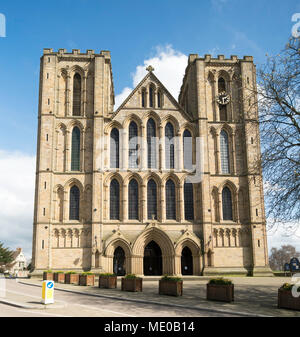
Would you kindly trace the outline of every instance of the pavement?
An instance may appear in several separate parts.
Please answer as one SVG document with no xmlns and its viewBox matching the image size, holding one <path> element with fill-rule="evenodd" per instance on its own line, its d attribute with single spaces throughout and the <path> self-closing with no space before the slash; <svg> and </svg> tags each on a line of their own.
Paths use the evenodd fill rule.
<svg viewBox="0 0 300 337">
<path fill-rule="evenodd" d="M 240 317 L 244 316 L 261 317 L 269 316 L 278 317 L 300 317 L 300 312 L 277 308 L 277 295 L 278 289 L 284 282 L 290 282 L 290 277 L 231 277 L 235 287 L 235 300 L 231 303 L 216 302 L 206 300 L 206 284 L 209 277 L 191 277 L 184 279 L 183 296 L 179 297 L 158 295 L 158 279 L 145 277 L 143 283 L 143 293 L 124 292 L 120 290 L 121 279 L 118 279 L 117 289 L 101 289 L 96 286 L 90 287 L 55 283 L 55 296 L 57 300 L 53 305 L 43 305 L 32 298 L 33 289 L 40 301 L 42 280 L 34 278 L 18 280 L 18 286 L 23 287 L 21 291 L 26 291 L 30 296 L 20 296 L 14 288 L 8 289 L 6 298 L 0 298 L 0 302 L 17 306 L 24 309 L 47 309 L 54 313 L 67 311 L 62 308 L 68 306 L 68 313 L 72 316 L 80 314 L 75 312 L 75 306 L 83 301 L 87 310 L 97 302 L 102 311 L 107 310 L 106 315 L 131 316 L 153 316 L 168 315 L 171 311 L 176 316 L 236 316 Z M 73 314 L 69 309 L 73 300 Z M 95 315 L 96 311 L 90 310 L 90 314 Z"/>
</svg>

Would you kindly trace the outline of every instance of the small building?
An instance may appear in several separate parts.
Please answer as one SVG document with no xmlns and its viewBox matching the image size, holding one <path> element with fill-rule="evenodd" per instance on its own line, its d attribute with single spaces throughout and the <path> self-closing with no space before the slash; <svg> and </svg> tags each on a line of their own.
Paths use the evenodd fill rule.
<svg viewBox="0 0 300 337">
<path fill-rule="evenodd" d="M 22 277 L 27 276 L 28 273 L 26 269 L 27 265 L 25 256 L 22 251 L 22 248 L 17 248 L 15 252 L 14 250 L 13 257 L 13 262 L 8 265 L 6 271 L 10 274 L 17 277 Z"/>
</svg>

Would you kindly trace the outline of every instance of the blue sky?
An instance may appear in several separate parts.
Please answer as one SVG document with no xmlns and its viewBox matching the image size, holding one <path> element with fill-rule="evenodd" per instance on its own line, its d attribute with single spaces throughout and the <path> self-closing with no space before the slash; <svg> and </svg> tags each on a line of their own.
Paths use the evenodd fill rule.
<svg viewBox="0 0 300 337">
<path fill-rule="evenodd" d="M 0 37 L 0 160 L 6 163 L 0 171 L 5 176 L 2 180 L 6 184 L 10 173 L 17 169 L 10 168 L 7 163 L 18 165 L 17 159 L 24 158 L 21 165 L 33 173 L 35 164 L 38 99 L 39 59 L 45 46 L 55 49 L 66 48 L 69 52 L 73 49 L 93 49 L 98 52 L 104 50 L 111 50 L 115 92 L 119 96 L 126 88 L 131 90 L 136 82 L 138 67 L 157 57 L 161 57 L 164 51 L 177 57 L 186 56 L 191 53 L 219 55 L 224 54 L 227 58 L 231 55 L 253 55 L 256 65 L 264 63 L 266 53 L 274 54 L 282 49 L 291 33 L 292 25 L 291 18 L 294 13 L 300 12 L 300 2 L 293 0 L 209 0 L 205 1 L 193 0 L 155 0 L 149 1 L 137 0 L 116 1 L 88 0 L 14 1 L 1 1 L 0 12 L 6 16 L 6 38 Z M 11 201 L 18 200 L 18 192 L 29 204 L 23 203 L 23 208 L 32 211 L 32 193 L 15 189 L 15 195 L 11 195 Z M 29 228 L 22 235 L 29 242 L 31 238 L 32 225 L 32 213 L 28 213 L 23 220 L 19 219 L 16 228 L 23 227 L 24 221 Z M 3 234 L 10 245 L 22 244 L 22 241 L 13 241 L 9 235 L 0 230 L 0 241 Z M 7 195 L 1 198 L 1 189 L 4 190 L 0 179 L 0 200 L 7 202 Z M 12 226 L 7 212 L 7 226 Z"/>
</svg>

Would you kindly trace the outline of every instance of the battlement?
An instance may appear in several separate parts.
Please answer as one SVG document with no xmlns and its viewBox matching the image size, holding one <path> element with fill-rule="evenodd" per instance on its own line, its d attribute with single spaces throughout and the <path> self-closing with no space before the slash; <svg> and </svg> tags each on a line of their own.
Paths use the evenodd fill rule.
<svg viewBox="0 0 300 337">
<path fill-rule="evenodd" d="M 190 54 L 189 57 L 189 64 L 194 62 L 196 60 L 200 60 L 206 62 L 213 62 L 211 63 L 217 62 L 215 63 L 222 61 L 222 62 L 235 63 L 240 61 L 245 62 L 253 62 L 253 56 L 245 56 L 242 58 L 237 58 L 239 57 L 235 55 L 231 55 L 230 58 L 226 59 L 224 55 L 218 55 L 217 58 L 213 58 L 210 54 L 205 54 L 204 57 L 200 58 L 198 54 Z"/>
<path fill-rule="evenodd" d="M 85 53 L 81 53 L 80 50 L 81 49 L 72 49 L 72 52 L 67 52 L 67 49 L 58 49 L 58 51 L 53 51 L 53 48 L 44 48 L 43 51 L 43 55 L 48 55 L 46 56 L 53 55 L 62 56 L 66 57 L 71 56 L 69 57 L 79 56 L 86 57 L 97 56 L 101 56 L 106 58 L 110 58 L 110 51 L 108 51 L 104 50 L 97 54 L 94 50 L 87 49 Z"/>
</svg>

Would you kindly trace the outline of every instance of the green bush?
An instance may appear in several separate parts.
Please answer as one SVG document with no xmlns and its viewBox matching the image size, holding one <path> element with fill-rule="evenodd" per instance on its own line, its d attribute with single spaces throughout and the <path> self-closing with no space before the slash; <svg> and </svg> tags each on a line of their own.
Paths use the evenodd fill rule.
<svg viewBox="0 0 300 337">
<path fill-rule="evenodd" d="M 124 276 L 126 277 L 124 278 L 128 279 L 132 279 L 139 278 L 134 274 L 128 274 Z"/>
<path fill-rule="evenodd" d="M 90 272 L 84 272 L 80 274 L 83 276 L 88 275 L 94 275 L 94 273 Z"/>
<path fill-rule="evenodd" d="M 55 271 L 56 274 L 64 274 L 64 272 L 62 271 Z"/>
<path fill-rule="evenodd" d="M 289 291 L 291 291 L 294 285 L 295 284 L 285 283 L 281 286 L 281 289 Z M 300 287 L 299 288 L 298 286 L 297 291 L 300 292 Z"/>
<path fill-rule="evenodd" d="M 170 275 L 165 275 L 160 279 L 166 281 L 170 281 L 175 282 L 182 281 L 182 278 L 178 277 L 168 276 Z"/>
<path fill-rule="evenodd" d="M 100 272 L 99 277 L 103 276 L 108 277 L 115 277 L 116 275 L 112 273 L 101 273 Z"/>
<path fill-rule="evenodd" d="M 214 278 L 209 280 L 209 284 L 222 285 L 231 285 L 232 283 L 233 282 L 229 279 L 226 279 L 222 277 L 218 278 Z"/>
<path fill-rule="evenodd" d="M 66 272 L 66 274 L 76 274 L 76 272 L 74 271 L 70 271 Z"/>
<path fill-rule="evenodd" d="M 43 272 L 48 273 L 52 273 L 52 270 L 46 270 Z"/>
</svg>

